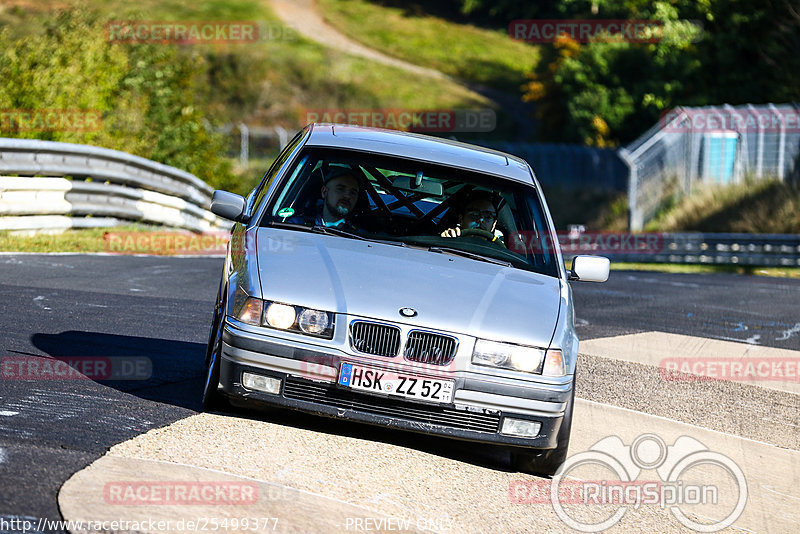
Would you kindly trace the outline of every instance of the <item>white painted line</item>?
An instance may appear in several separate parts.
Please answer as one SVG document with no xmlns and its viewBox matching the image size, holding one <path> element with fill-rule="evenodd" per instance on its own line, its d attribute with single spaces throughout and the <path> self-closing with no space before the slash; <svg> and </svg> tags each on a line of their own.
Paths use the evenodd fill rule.
<svg viewBox="0 0 800 534">
<path fill-rule="evenodd" d="M 33 300 L 35 304 L 39 307 L 44 310 L 50 311 L 52 309 L 44 304 L 45 300 L 45 297 L 40 295 L 40 296 L 35 297 Z"/>
<path fill-rule="evenodd" d="M 7 456 L 6 451 L 4 448 L 0 447 L 0 464 L 1 464 L 5 463 Z"/>
<path fill-rule="evenodd" d="M 781 341 L 790 339 L 794 335 L 800 333 L 800 323 L 796 323 L 793 327 L 783 331 L 782 336 L 775 340 Z"/>
<path fill-rule="evenodd" d="M 660 368 L 665 379 L 680 379 L 672 371 L 698 376 L 734 381 L 800 395 L 800 351 L 789 350 L 743 343 L 661 332 L 645 332 L 641 333 L 580 341 L 580 354 L 643 364 Z"/>
<path fill-rule="evenodd" d="M 13 416 L 19 414 L 19 412 L 14 411 L 0 410 L 0 416 Z"/>
</svg>

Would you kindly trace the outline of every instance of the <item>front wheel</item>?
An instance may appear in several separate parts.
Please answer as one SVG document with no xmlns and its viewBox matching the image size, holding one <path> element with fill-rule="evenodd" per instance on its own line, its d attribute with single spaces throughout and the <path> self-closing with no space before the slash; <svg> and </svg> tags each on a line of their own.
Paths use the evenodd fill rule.
<svg viewBox="0 0 800 534">
<path fill-rule="evenodd" d="M 568 446 L 560 446 L 554 449 L 544 450 L 535 453 L 515 450 L 511 452 L 511 459 L 512 465 L 516 471 L 542 476 L 552 477 L 566 460 Z"/>
<path fill-rule="evenodd" d="M 214 318 L 207 348 L 206 359 L 206 372 L 205 381 L 202 399 L 202 407 L 203 411 L 212 411 L 222 409 L 225 405 L 225 400 L 223 395 L 218 392 L 220 373 L 220 362 L 222 351 L 222 336 L 223 322 L 225 311 L 225 304 L 223 299 L 221 308 L 215 311 Z"/>
<path fill-rule="evenodd" d="M 576 378 L 573 378 L 573 385 L 572 392 L 558 435 L 556 448 L 544 450 L 516 449 L 511 449 L 511 464 L 517 471 L 543 476 L 552 477 L 566 460 L 571 432 L 571 425 L 575 396 Z"/>
</svg>

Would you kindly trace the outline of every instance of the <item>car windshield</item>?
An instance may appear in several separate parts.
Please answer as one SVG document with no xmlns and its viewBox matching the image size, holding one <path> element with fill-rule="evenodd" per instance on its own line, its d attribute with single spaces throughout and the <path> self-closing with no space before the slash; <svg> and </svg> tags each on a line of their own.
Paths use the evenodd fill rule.
<svg viewBox="0 0 800 534">
<path fill-rule="evenodd" d="M 423 248 L 433 253 L 450 254 L 514 267 L 558 277 L 557 261 L 550 230 L 536 191 L 532 186 L 479 173 L 406 159 L 336 149 L 308 148 L 297 158 L 272 197 L 260 225 L 324 233 L 344 238 L 369 239 L 409 247 Z"/>
</svg>

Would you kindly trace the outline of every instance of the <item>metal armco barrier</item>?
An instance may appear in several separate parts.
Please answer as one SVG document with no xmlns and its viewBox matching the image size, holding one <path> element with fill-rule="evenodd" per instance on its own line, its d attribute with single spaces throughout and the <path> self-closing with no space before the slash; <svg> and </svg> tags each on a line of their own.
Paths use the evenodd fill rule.
<svg viewBox="0 0 800 534">
<path fill-rule="evenodd" d="M 714 233 L 665 233 L 652 235 L 659 236 L 656 247 L 646 251 L 634 252 L 603 246 L 602 240 L 592 240 L 584 247 L 564 247 L 564 257 L 568 260 L 579 254 L 592 254 L 606 256 L 613 262 L 689 264 L 743 265 L 748 266 L 775 266 L 796 267 L 800 266 L 800 235 L 790 234 L 736 234 Z"/>
<path fill-rule="evenodd" d="M 36 140 L 0 138 L 0 230 L 46 230 L 100 226 L 92 218 L 102 218 L 103 227 L 137 221 L 202 231 L 227 227 L 226 223 L 208 210 L 213 189 L 194 175 L 178 169 L 119 151 L 84 145 Z"/>
</svg>

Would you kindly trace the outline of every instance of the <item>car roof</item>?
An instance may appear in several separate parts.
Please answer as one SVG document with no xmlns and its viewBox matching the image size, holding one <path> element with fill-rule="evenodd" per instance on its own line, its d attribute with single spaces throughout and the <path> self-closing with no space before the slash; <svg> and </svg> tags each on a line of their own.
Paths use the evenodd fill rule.
<svg viewBox="0 0 800 534">
<path fill-rule="evenodd" d="M 528 184 L 533 186 L 532 172 L 527 162 L 515 156 L 486 148 L 450 140 L 414 133 L 342 124 L 318 123 L 310 125 L 310 136 L 305 145 L 314 146 L 342 148 L 395 156 L 429 162 L 487 174 Z"/>
</svg>

